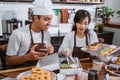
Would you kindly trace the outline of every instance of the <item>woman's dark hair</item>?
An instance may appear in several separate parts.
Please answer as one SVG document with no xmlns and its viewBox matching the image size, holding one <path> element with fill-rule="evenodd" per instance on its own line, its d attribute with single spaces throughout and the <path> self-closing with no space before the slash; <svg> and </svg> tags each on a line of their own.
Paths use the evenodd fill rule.
<svg viewBox="0 0 120 80">
<path fill-rule="evenodd" d="M 85 17 L 88 17 L 89 18 L 89 22 L 88 22 L 89 24 L 91 20 L 91 16 L 90 13 L 86 10 L 78 10 L 75 15 L 74 19 L 74 23 L 78 23 L 82 21 Z M 77 30 L 76 25 L 77 24 L 74 24 L 72 30 L 72 31 L 76 31 Z M 87 30 L 85 32 L 89 30 L 87 28 Z"/>
</svg>

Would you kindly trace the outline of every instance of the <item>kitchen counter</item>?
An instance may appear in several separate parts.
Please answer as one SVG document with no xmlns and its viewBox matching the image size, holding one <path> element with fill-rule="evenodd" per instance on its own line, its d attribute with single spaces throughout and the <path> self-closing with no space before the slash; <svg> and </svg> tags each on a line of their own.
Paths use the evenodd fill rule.
<svg viewBox="0 0 120 80">
<path fill-rule="evenodd" d="M 14 78 L 22 72 L 29 70 L 33 67 L 35 66 L 29 66 L 31 67 L 20 68 L 7 70 L 3 70 L 3 72 L 1 69 L 0 74 L 3 74 L 9 77 L 10 77 Z M 83 69 L 87 69 L 92 67 L 92 62 L 88 60 L 86 61 L 81 61 L 81 66 L 82 64 Z M 102 76 L 106 74 L 104 73 L 107 72 L 103 69 L 100 73 L 99 71 L 99 79 L 97 80 L 101 80 Z M 55 71 L 55 73 L 56 73 L 56 72 Z"/>
</svg>

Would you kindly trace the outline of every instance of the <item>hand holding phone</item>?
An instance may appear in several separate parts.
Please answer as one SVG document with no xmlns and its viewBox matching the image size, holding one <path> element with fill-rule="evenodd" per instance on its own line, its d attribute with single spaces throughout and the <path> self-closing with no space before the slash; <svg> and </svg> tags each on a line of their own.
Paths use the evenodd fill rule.
<svg viewBox="0 0 120 80">
<path fill-rule="evenodd" d="M 35 49 L 35 51 L 39 52 L 43 52 L 47 53 L 48 51 L 48 49 L 46 48 L 44 43 L 38 43 L 38 44 Z"/>
</svg>

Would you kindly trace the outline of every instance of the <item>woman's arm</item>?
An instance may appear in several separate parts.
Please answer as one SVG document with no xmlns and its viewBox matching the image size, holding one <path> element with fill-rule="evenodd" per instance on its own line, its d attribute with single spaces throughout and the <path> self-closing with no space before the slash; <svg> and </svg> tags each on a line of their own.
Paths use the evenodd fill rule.
<svg viewBox="0 0 120 80">
<path fill-rule="evenodd" d="M 65 36 L 62 42 L 62 43 L 59 48 L 58 53 L 61 57 L 63 54 L 61 53 L 65 51 L 63 50 L 70 49 L 71 51 L 70 45 L 71 43 L 70 42 L 71 38 L 70 40 L 71 37 L 69 37 L 73 35 L 69 34 Z"/>
<path fill-rule="evenodd" d="M 96 42 L 100 42 L 98 40 L 98 36 L 97 35 L 94 31 L 90 30 L 89 35 L 90 33 L 90 42 L 88 43 L 92 44 Z"/>
</svg>

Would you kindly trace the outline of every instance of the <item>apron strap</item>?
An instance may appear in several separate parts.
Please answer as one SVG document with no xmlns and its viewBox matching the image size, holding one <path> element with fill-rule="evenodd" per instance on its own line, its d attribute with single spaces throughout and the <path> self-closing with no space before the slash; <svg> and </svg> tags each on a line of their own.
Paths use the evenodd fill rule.
<svg viewBox="0 0 120 80">
<path fill-rule="evenodd" d="M 41 41 L 43 44 L 44 35 L 43 30 L 41 31 L 42 35 L 42 39 Z"/>
<path fill-rule="evenodd" d="M 29 27 L 29 28 L 31 39 L 31 45 L 30 45 L 31 47 L 33 43 L 34 43 L 32 34 L 31 29 L 31 23 Z"/>
<path fill-rule="evenodd" d="M 86 46 L 88 46 L 88 37 L 86 32 L 85 31 L 86 42 Z"/>
<path fill-rule="evenodd" d="M 31 29 L 31 23 L 29 27 L 29 28 L 31 39 L 31 47 L 34 43 L 34 42 Z M 44 34 L 42 29 L 41 34 L 42 34 L 41 43 L 43 43 L 44 35 Z"/>
<path fill-rule="evenodd" d="M 75 30 L 74 39 L 74 47 L 76 47 L 76 32 Z"/>
<path fill-rule="evenodd" d="M 31 38 L 31 42 L 30 47 L 26 54 L 30 51 L 30 49 L 34 43 L 34 42 L 31 29 L 31 25 L 30 23 L 29 29 Z M 40 32 L 42 33 L 42 37 L 41 41 L 43 44 L 44 35 L 43 30 Z"/>
</svg>

